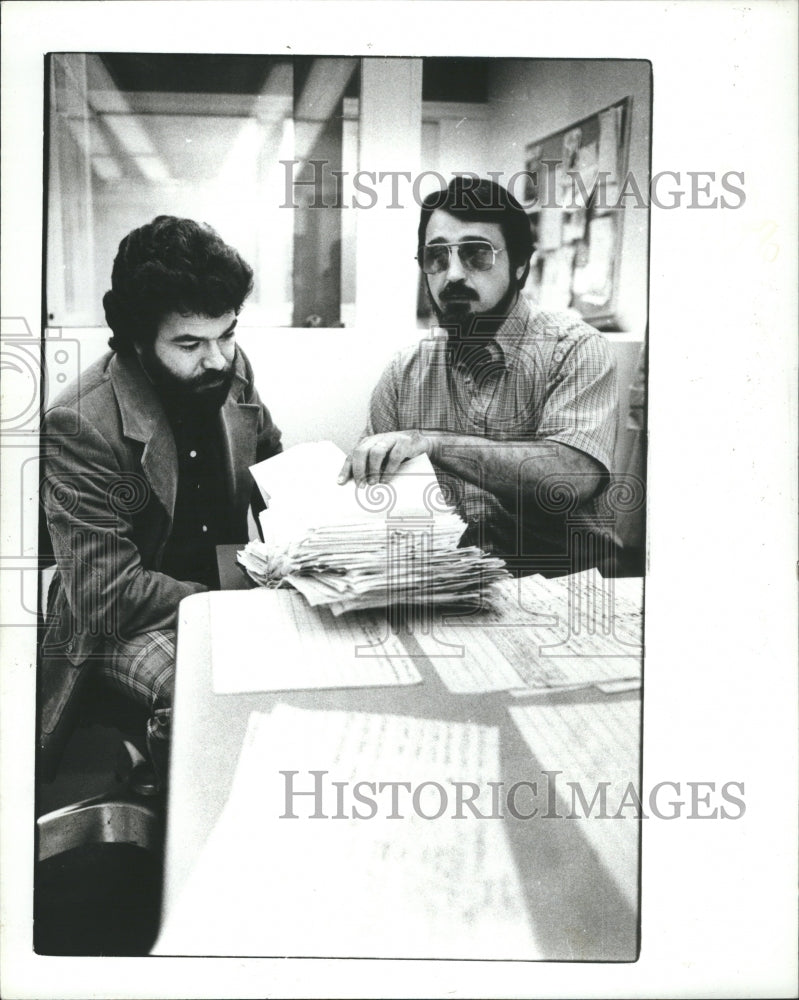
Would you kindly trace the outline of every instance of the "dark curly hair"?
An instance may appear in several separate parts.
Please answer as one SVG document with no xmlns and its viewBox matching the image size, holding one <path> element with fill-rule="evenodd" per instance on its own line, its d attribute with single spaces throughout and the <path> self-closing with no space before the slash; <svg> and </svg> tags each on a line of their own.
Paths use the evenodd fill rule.
<svg viewBox="0 0 799 1000">
<path fill-rule="evenodd" d="M 170 313 L 219 317 L 232 309 L 237 315 L 253 286 L 253 271 L 236 250 L 226 244 L 210 226 L 186 219 L 161 214 L 148 224 L 131 231 L 120 243 L 112 270 L 111 289 L 102 297 L 106 320 L 113 334 L 108 346 L 121 354 L 133 353 L 135 343 L 146 345 L 154 342 L 162 319 Z"/>
<path fill-rule="evenodd" d="M 501 228 L 506 244 L 509 260 L 513 270 L 521 266 L 525 268 L 517 284 L 519 290 L 523 287 L 528 276 L 533 246 L 532 232 L 527 215 L 518 200 L 506 189 L 494 181 L 472 175 L 458 175 L 452 179 L 446 189 L 431 193 L 422 201 L 417 243 L 420 257 L 430 217 L 436 209 L 441 209 L 462 220 L 498 224 Z"/>
</svg>

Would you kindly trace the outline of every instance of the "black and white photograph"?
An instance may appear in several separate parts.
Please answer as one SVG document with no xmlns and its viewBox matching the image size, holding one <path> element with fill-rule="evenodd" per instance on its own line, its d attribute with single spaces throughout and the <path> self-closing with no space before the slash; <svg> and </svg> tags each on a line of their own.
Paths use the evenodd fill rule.
<svg viewBox="0 0 799 1000">
<path fill-rule="evenodd" d="M 22 858 L 3 886 L 3 959 L 17 996 L 638 996 L 734 994 L 789 996 L 795 979 L 795 792 L 783 786 L 796 769 L 795 582 L 784 585 L 795 525 L 795 457 L 777 453 L 796 372 L 788 330 L 796 299 L 774 294 L 796 257 L 795 220 L 776 216 L 771 199 L 796 188 L 788 135 L 778 171 L 763 179 L 764 148 L 797 101 L 759 121 L 753 94 L 744 105 L 759 142 L 741 141 L 730 106 L 690 107 L 674 83 L 681 61 L 643 40 L 647 4 L 178 3 L 4 3 L 13 38 L 44 13 L 54 19 L 15 53 L 4 43 L 3 215 L 3 343 L 2 707 L 14 730 L 15 773 L 4 725 L 3 799 L 18 802 L 3 832 L 3 858 Z M 748 21 L 789 65 L 774 30 L 797 12 L 776 2 Z M 728 5 L 695 4 L 695 26 L 728 28 Z M 753 943 L 756 911 L 771 929 L 769 961 Z M 403 44 L 369 20 L 378 8 L 402 25 Z M 551 14 L 539 45 L 513 36 Z M 67 25 L 67 11 L 97 15 L 95 25 Z M 740 403 L 723 417 L 712 400 L 732 393 Z M 672 3 L 666 11 L 689 24 L 689 4 Z M 570 10 L 589 18 L 575 36 Z"/>
<path fill-rule="evenodd" d="M 49 56 L 45 372 L 40 468 L 41 546 L 53 558 L 39 652 L 38 864 L 33 920 L 36 951 L 137 954 L 144 944 L 160 954 L 635 961 L 637 954 L 644 507 L 645 359 L 648 208 L 624 203 L 625 171 L 648 188 L 651 88 L 646 61 L 56 53 Z M 75 728 L 81 716 L 97 726 L 127 725 L 132 768 L 116 794 L 72 801 L 79 773 L 106 788 L 98 737 L 81 750 Z M 108 884 L 125 878 L 132 855 L 145 872 L 131 887 L 80 907 L 92 924 L 84 941 L 62 884 L 70 864 L 109 866 Z M 567 130 L 547 163 L 556 191 L 524 207 L 513 191 L 525 175 L 520 150 L 555 124 Z M 163 864 L 151 878 L 140 852 L 159 855 L 164 825 Z M 107 904 L 99 938 L 92 909 Z M 71 362 L 78 379 L 58 390 Z M 416 287 L 429 306 L 418 318 Z"/>
</svg>

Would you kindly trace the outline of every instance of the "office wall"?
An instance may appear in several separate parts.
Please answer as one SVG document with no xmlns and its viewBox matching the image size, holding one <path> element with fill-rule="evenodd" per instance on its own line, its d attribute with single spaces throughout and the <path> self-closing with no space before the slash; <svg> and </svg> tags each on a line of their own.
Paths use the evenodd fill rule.
<svg viewBox="0 0 799 1000">
<path fill-rule="evenodd" d="M 491 70 L 489 85 L 492 139 L 491 146 L 496 164 L 492 169 L 502 171 L 508 177 L 525 168 L 525 145 L 563 128 L 625 97 L 633 97 L 628 167 L 646 198 L 649 175 L 649 145 L 651 92 L 648 63 L 640 61 L 564 60 L 498 60 Z M 618 315 L 622 329 L 642 341 L 646 328 L 646 301 L 648 258 L 648 209 L 633 207 L 634 199 L 627 198 L 624 216 L 623 251 L 619 276 Z"/>
<path fill-rule="evenodd" d="M 485 104 L 458 102 L 425 102 L 422 109 L 422 170 L 437 171 L 447 182 L 456 172 L 471 172 L 482 175 L 493 169 L 491 153 L 491 129 L 489 107 Z M 438 187 L 437 180 L 431 176 L 429 185 L 422 188 L 422 195 Z"/>
<path fill-rule="evenodd" d="M 524 169 L 526 145 L 559 130 L 626 97 L 632 97 L 628 168 L 646 198 L 650 169 L 651 87 L 649 64 L 641 61 L 565 60 L 500 60 L 492 65 L 489 82 L 492 170 L 502 171 L 507 178 Z M 630 384 L 635 376 L 646 332 L 647 316 L 649 210 L 633 206 L 635 199 L 627 198 L 623 224 L 623 254 L 620 262 L 617 313 L 623 335 L 606 334 L 616 358 L 619 380 L 619 422 L 615 458 L 617 471 L 626 471 L 635 442 L 634 433 L 626 427 Z"/>
<path fill-rule="evenodd" d="M 265 327 L 244 309 L 238 338 L 254 364 L 258 388 L 285 434 L 286 445 L 314 439 L 330 439 L 347 450 L 364 427 L 369 396 L 376 379 L 393 352 L 420 336 L 413 315 L 416 275 L 413 253 L 418 209 L 409 195 L 403 211 L 352 212 L 359 239 L 358 286 L 359 306 L 356 325 L 344 329 L 322 330 Z M 399 85 L 387 72 L 405 73 L 404 87 L 421 91 L 420 68 L 382 60 L 365 79 L 364 115 L 374 103 L 373 130 L 364 122 L 361 140 L 361 168 L 374 168 L 388 157 L 387 168 L 408 169 L 405 153 L 424 170 L 437 170 L 447 177 L 455 170 L 502 171 L 508 175 L 524 167 L 524 145 L 629 94 L 634 98 L 629 169 L 646 173 L 648 164 L 649 94 L 647 65 L 623 63 L 498 60 L 490 75 L 490 105 L 427 105 L 421 110 L 422 130 L 417 116 L 401 123 L 381 113 L 382 103 Z M 620 433 L 616 467 L 623 469 L 631 441 L 624 428 L 628 385 L 637 361 L 644 329 L 646 278 L 646 211 L 627 211 L 620 305 L 627 336 L 613 339 L 621 383 Z M 106 349 L 108 330 L 70 329 L 66 334 L 80 342 L 82 369 Z M 106 264 L 99 294 L 109 286 L 111 259 Z"/>
</svg>

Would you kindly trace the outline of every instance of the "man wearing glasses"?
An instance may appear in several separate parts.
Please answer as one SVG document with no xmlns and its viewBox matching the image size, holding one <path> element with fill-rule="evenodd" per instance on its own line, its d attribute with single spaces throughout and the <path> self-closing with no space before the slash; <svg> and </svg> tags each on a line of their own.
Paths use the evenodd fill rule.
<svg viewBox="0 0 799 1000">
<path fill-rule="evenodd" d="M 445 493 L 469 526 L 460 544 L 475 544 L 503 558 L 518 572 L 567 573 L 608 559 L 615 546 L 603 505 L 603 492 L 612 469 L 618 405 L 615 364 L 605 338 L 581 320 L 531 307 L 521 293 L 528 275 L 533 247 L 528 218 L 518 201 L 497 182 L 458 176 L 444 190 L 428 196 L 422 204 L 418 235 L 418 259 L 439 324 L 438 331 L 393 358 L 373 391 L 365 434 L 342 467 L 339 482 L 388 481 L 408 459 L 427 452 Z"/>
</svg>

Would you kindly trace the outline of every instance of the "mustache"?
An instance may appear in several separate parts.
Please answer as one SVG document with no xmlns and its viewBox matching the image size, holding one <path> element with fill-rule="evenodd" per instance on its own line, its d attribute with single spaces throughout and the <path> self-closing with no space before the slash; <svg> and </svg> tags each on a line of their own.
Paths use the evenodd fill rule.
<svg viewBox="0 0 799 1000">
<path fill-rule="evenodd" d="M 221 385 L 231 380 L 233 370 L 232 366 L 220 371 L 205 372 L 193 379 L 191 383 L 192 387 L 198 388 Z"/>
<path fill-rule="evenodd" d="M 474 301 L 479 299 L 478 293 L 461 282 L 453 282 L 446 285 L 442 290 L 439 297 L 442 302 L 454 299 L 468 299 Z"/>
</svg>

